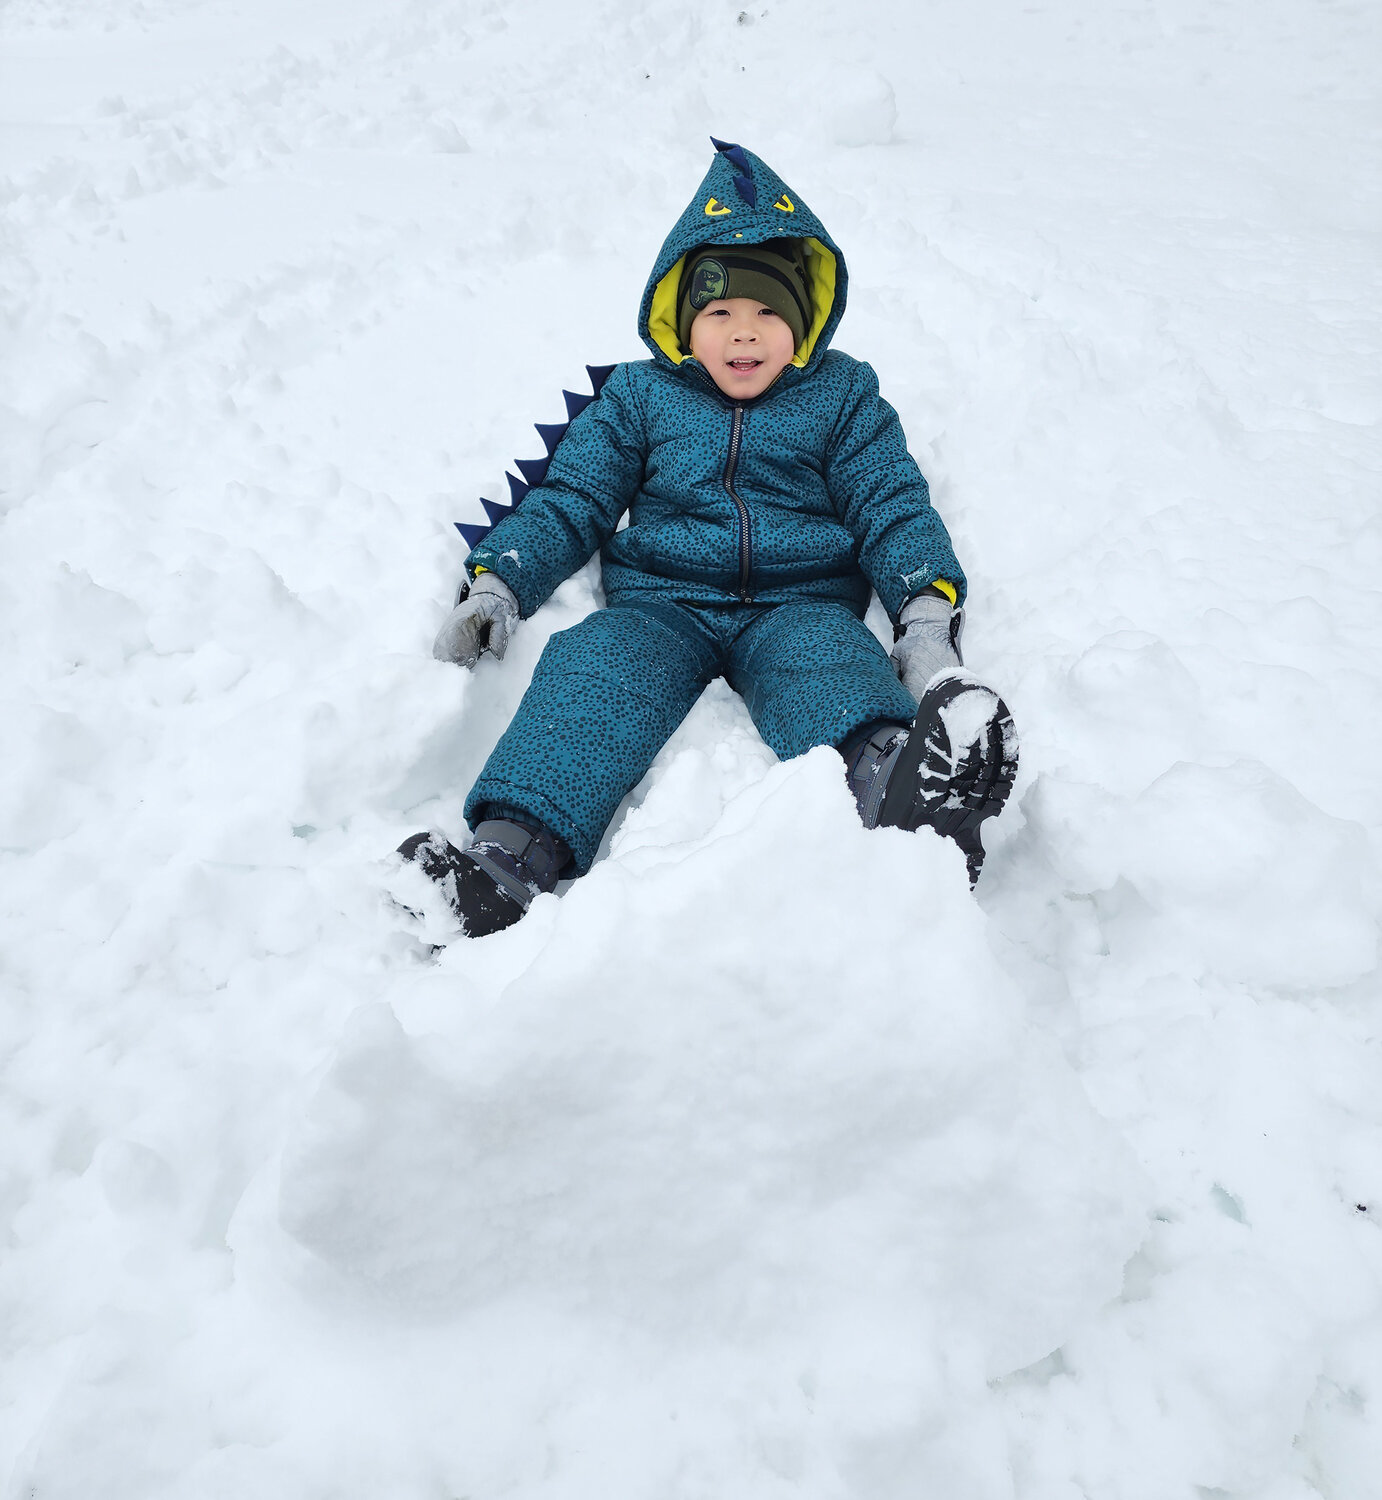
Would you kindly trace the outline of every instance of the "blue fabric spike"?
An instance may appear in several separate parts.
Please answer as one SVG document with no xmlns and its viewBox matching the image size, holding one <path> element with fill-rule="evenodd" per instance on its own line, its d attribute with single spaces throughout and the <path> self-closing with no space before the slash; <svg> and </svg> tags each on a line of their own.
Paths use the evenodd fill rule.
<svg viewBox="0 0 1382 1500">
<path fill-rule="evenodd" d="M 456 522 L 455 526 L 471 549 L 477 546 L 489 533 L 492 527 Z"/>
<path fill-rule="evenodd" d="M 554 453 L 557 445 L 570 423 L 556 424 L 546 424 L 536 423 L 535 428 L 543 442 L 549 459 Z"/>
<path fill-rule="evenodd" d="M 511 503 L 514 507 L 526 496 L 529 491 L 530 486 L 512 474 L 507 472 L 505 476 L 511 492 Z"/>
<path fill-rule="evenodd" d="M 585 368 L 590 379 L 595 396 L 598 397 L 604 384 L 615 369 L 616 365 L 598 366 L 587 366 Z"/>
<path fill-rule="evenodd" d="M 569 419 L 573 420 L 588 406 L 594 401 L 595 397 L 577 394 L 564 390 L 562 394 L 564 399 Z"/>
<path fill-rule="evenodd" d="M 541 484 L 549 466 L 550 459 L 545 458 L 538 460 L 517 460 L 516 465 L 532 488 Z"/>
<path fill-rule="evenodd" d="M 496 524 L 506 516 L 512 513 L 512 507 L 481 498 L 481 504 L 492 525 Z"/>
<path fill-rule="evenodd" d="M 752 177 L 752 169 L 742 147 L 735 143 L 723 142 L 712 136 L 711 139 L 716 151 L 724 155 L 734 169 L 734 185 L 741 199 L 751 208 L 756 207 L 757 189 Z"/>
</svg>

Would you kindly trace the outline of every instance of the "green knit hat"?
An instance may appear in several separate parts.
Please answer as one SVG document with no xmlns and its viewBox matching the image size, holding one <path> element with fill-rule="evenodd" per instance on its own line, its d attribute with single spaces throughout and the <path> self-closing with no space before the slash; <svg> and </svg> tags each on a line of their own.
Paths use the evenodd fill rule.
<svg viewBox="0 0 1382 1500">
<path fill-rule="evenodd" d="M 811 298 L 802 242 L 798 239 L 782 238 L 750 246 L 705 245 L 689 252 L 678 290 L 678 338 L 683 349 L 689 349 L 690 326 L 697 313 L 712 301 L 734 297 L 748 297 L 769 307 L 786 321 L 794 336 L 794 348 L 800 348 L 811 321 Z"/>
</svg>

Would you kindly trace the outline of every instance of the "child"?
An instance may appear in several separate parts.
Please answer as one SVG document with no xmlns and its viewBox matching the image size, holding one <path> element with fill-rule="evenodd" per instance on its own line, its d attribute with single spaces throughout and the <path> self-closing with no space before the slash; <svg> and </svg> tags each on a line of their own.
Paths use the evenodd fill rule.
<svg viewBox="0 0 1382 1500">
<path fill-rule="evenodd" d="M 872 368 L 827 347 L 846 306 L 846 265 L 815 215 L 755 155 L 715 140 L 716 155 L 701 188 L 664 243 L 642 298 L 638 327 L 654 358 L 591 372 L 597 393 L 564 429 L 541 429 L 550 461 L 520 466 L 538 482 L 530 490 L 512 479 L 516 502 L 468 554 L 469 587 L 438 634 L 434 655 L 472 668 L 483 649 L 502 659 L 511 630 L 600 548 L 607 606 L 549 640 L 514 719 L 490 756 L 464 807 L 475 840 L 462 852 L 437 834 L 415 834 L 398 851 L 439 885 L 469 935 L 489 934 L 519 920 L 536 894 L 588 869 L 610 818 L 710 681 L 722 674 L 742 696 L 765 742 L 784 760 L 822 744 L 838 747 L 865 826 L 933 827 L 965 849 L 973 882 L 983 856 L 978 825 L 1001 810 L 1016 773 L 1017 739 L 1005 705 L 961 667 L 959 644 L 966 579 Z M 890 659 L 863 621 L 872 585 L 894 621 L 897 639 Z"/>
</svg>

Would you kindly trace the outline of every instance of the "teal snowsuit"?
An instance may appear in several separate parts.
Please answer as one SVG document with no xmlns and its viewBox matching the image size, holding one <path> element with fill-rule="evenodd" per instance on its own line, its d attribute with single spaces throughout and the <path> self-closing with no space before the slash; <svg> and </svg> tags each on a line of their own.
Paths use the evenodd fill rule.
<svg viewBox="0 0 1382 1500">
<path fill-rule="evenodd" d="M 736 146 L 720 146 L 709 173 L 659 253 L 641 303 L 638 327 L 654 358 L 618 365 L 560 436 L 536 483 L 470 552 L 466 568 L 491 570 L 511 588 L 526 618 L 599 548 L 607 607 L 550 640 L 521 705 L 466 801 L 467 821 L 512 814 L 544 824 L 571 846 L 577 873 L 587 870 L 610 818 L 709 681 L 722 674 L 743 697 L 766 743 L 784 760 L 821 744 L 835 745 L 873 719 L 910 720 L 916 707 L 863 618 L 872 587 L 893 619 L 908 600 L 937 579 L 949 582 L 963 603 L 965 578 L 896 418 L 868 365 L 827 347 L 846 305 L 844 258 L 813 214 L 760 159 Z M 750 245 L 787 235 L 806 241 L 815 312 L 795 360 L 761 397 L 736 405 L 676 340 L 676 294 L 686 254 L 702 244 Z"/>
</svg>

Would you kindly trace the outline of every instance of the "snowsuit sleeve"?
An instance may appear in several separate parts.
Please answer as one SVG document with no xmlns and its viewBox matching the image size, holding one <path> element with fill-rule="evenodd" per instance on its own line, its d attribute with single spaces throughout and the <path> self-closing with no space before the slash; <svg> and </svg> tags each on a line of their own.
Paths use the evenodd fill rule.
<svg viewBox="0 0 1382 1500">
<path fill-rule="evenodd" d="M 893 620 L 907 600 L 938 578 L 947 580 L 956 588 L 958 605 L 964 602 L 967 585 L 944 524 L 930 503 L 928 484 L 908 450 L 897 412 L 880 394 L 876 374 L 866 362 L 856 366 L 847 402 L 832 433 L 826 457 L 825 478 L 834 505 L 857 542 L 860 565 Z"/>
<path fill-rule="evenodd" d="M 516 594 L 522 618 L 533 614 L 561 582 L 582 567 L 615 530 L 643 480 L 645 450 L 644 427 L 626 365 L 615 368 L 596 399 L 572 421 L 557 446 L 542 484 L 534 488 L 491 530 L 465 560 L 471 577 L 481 567 L 494 573 Z"/>
</svg>

